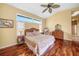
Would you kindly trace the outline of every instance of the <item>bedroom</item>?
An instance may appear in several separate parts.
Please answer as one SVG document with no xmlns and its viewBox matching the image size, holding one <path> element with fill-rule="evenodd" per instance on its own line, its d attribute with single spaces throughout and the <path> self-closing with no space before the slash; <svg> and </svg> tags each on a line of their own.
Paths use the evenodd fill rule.
<svg viewBox="0 0 79 59">
<path fill-rule="evenodd" d="M 43 13 L 41 12 L 46 8 L 39 6 L 42 4 L 44 4 L 42 3 L 28 3 L 24 4 L 20 3 L 21 4 L 15 3 L 14 4 L 12 3 L 8 4 L 0 3 L 0 18 L 5 20 L 12 20 L 13 22 L 13 27 L 11 28 L 0 28 L 0 55 L 2 56 L 6 55 L 4 56 L 11 55 L 9 56 L 16 55 L 14 56 L 20 55 L 24 55 L 26 56 L 37 55 L 35 54 L 39 55 L 36 53 L 32 53 L 34 52 L 30 50 L 27 46 L 28 45 L 26 42 L 27 45 L 24 44 L 24 45 L 17 46 L 17 32 L 19 33 L 18 35 L 22 34 L 23 36 L 25 32 L 24 32 L 26 28 L 26 32 L 30 30 L 30 31 L 39 29 L 40 33 L 41 31 L 46 29 L 50 32 L 49 33 L 48 32 L 49 36 L 56 37 L 52 39 L 54 40 L 55 39 L 55 45 L 51 48 L 53 49 L 46 49 L 49 50 L 46 54 L 46 56 L 68 56 L 66 55 L 71 56 L 72 54 L 72 56 L 76 55 L 76 56 L 78 55 L 79 57 L 79 47 L 77 43 L 79 41 L 79 29 L 78 31 L 79 27 L 79 22 L 74 22 L 73 21 L 73 17 L 74 19 L 78 19 L 79 21 L 79 4 L 77 3 L 63 3 L 59 4 L 60 6 L 59 8 L 55 9 L 52 10 L 52 13 L 50 13 L 47 11 Z M 43 23 L 39 26 L 38 24 L 34 23 L 28 23 L 28 21 L 26 21 L 27 23 L 25 24 L 25 28 L 22 29 L 22 32 L 18 32 L 20 31 L 16 29 L 17 27 L 17 17 L 18 15 L 22 16 L 23 19 L 28 18 L 28 16 L 30 21 L 31 19 L 36 20 L 34 21 L 38 20 Z M 57 28 L 62 29 L 62 31 L 55 32 L 53 31 Z M 76 13 L 77 14 L 78 12 L 78 16 L 76 17 L 71 16 Z M 77 29 L 76 27 L 77 31 L 76 29 L 75 31 L 74 26 L 73 24 L 75 24 L 77 25 Z M 56 38 L 60 38 L 56 40 L 55 38 Z M 76 42 L 76 43 L 73 43 L 73 41 Z M 48 5 L 46 4 L 44 2 L 45 5 Z M 78 11 L 77 13 L 75 12 Z M 42 35 L 43 34 L 45 33 L 42 33 Z M 62 53 L 60 52 L 63 51 Z M 72 21 L 73 23 L 72 25 Z M 21 26 L 20 24 L 19 26 Z M 71 26 L 73 25 L 73 27 Z M 47 34 L 46 32 L 45 34 Z M 73 33 L 73 37 L 72 35 Z M 9 51 L 11 52 L 8 52 Z M 69 52 L 70 51 L 72 52 Z"/>
</svg>

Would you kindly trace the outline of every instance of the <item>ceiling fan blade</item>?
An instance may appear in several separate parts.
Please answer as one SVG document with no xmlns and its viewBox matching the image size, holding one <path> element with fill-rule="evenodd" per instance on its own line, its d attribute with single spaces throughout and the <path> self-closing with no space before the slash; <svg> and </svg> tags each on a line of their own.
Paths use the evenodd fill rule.
<svg viewBox="0 0 79 59">
<path fill-rule="evenodd" d="M 61 6 L 57 4 L 54 4 L 50 7 L 55 8 L 59 8 Z"/>
<path fill-rule="evenodd" d="M 47 7 L 47 5 L 40 5 L 43 7 Z"/>
<path fill-rule="evenodd" d="M 49 8 L 47 8 L 43 10 L 43 14 L 47 9 Z"/>
<path fill-rule="evenodd" d="M 48 11 L 50 12 L 48 13 L 52 13 L 52 8 L 50 6 Z"/>
<path fill-rule="evenodd" d="M 52 5 L 51 6 L 55 3 L 48 3 L 48 5 Z"/>
</svg>

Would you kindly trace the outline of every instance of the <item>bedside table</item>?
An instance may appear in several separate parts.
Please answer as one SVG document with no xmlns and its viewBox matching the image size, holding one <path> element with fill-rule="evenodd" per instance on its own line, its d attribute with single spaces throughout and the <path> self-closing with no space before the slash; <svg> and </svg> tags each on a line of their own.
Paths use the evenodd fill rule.
<svg viewBox="0 0 79 59">
<path fill-rule="evenodd" d="M 23 35 L 19 35 L 21 36 L 17 36 L 17 40 L 18 44 L 22 44 L 25 43 L 25 36 Z"/>
</svg>

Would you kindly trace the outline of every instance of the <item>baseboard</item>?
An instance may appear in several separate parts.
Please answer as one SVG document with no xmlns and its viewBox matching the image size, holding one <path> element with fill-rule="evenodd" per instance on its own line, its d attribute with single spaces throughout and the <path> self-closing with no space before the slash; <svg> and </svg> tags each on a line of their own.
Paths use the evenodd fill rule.
<svg viewBox="0 0 79 59">
<path fill-rule="evenodd" d="M 4 46 L 0 47 L 0 49 L 2 49 L 12 46 L 17 45 L 17 43 L 13 43 L 15 44 L 11 44 Z"/>
</svg>

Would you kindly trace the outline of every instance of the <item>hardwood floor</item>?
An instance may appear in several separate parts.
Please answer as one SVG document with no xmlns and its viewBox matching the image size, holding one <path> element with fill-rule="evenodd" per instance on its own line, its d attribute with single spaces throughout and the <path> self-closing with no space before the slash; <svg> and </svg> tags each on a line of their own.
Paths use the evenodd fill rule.
<svg viewBox="0 0 79 59">
<path fill-rule="evenodd" d="M 74 42 L 67 41 L 57 40 L 56 39 L 55 46 L 47 52 L 44 56 L 79 56 L 79 45 Z M 0 49 L 0 56 L 35 56 L 35 54 L 33 54 L 33 52 L 28 48 L 26 44 L 21 44 L 23 45 L 17 45 L 3 49 Z"/>
</svg>

